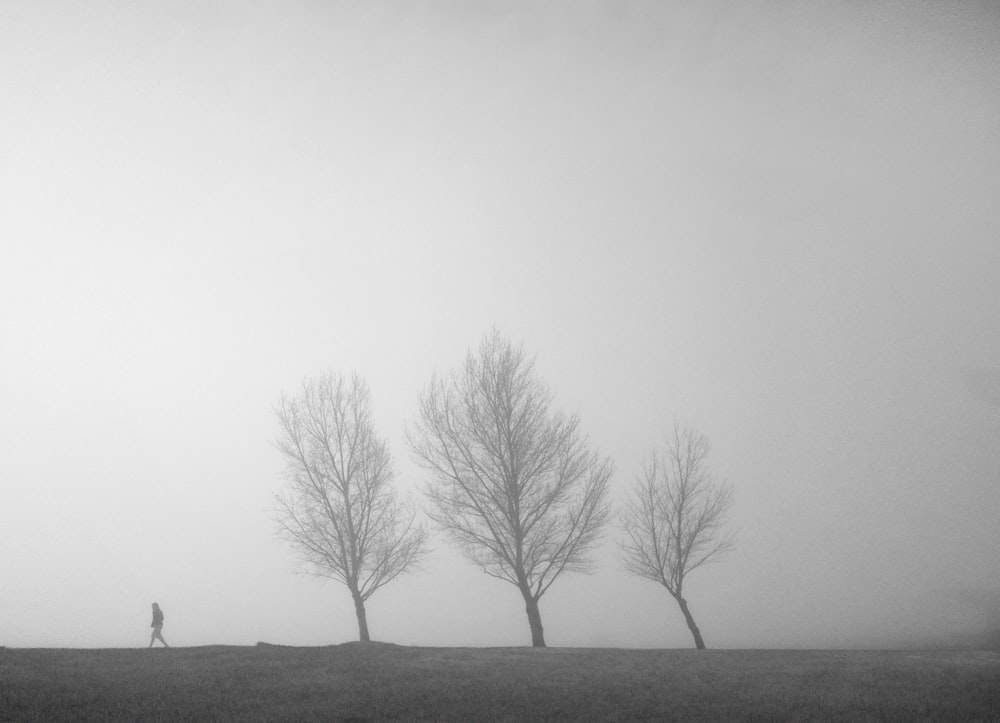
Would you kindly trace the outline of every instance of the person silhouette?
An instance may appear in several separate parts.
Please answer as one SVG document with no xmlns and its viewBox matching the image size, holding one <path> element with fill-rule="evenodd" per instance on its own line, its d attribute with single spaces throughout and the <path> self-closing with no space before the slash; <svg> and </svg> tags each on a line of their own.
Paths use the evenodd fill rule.
<svg viewBox="0 0 1000 723">
<path fill-rule="evenodd" d="M 151 648 L 156 639 L 159 639 L 165 647 L 170 647 L 162 636 L 162 630 L 164 618 L 163 612 L 155 601 L 152 605 L 152 633 L 149 646 Z"/>
</svg>

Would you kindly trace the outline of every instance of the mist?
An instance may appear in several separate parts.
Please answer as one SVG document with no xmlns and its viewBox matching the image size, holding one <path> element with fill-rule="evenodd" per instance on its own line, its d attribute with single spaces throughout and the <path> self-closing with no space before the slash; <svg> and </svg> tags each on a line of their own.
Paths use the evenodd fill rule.
<svg viewBox="0 0 1000 723">
<path fill-rule="evenodd" d="M 283 485 L 274 404 L 306 378 L 330 370 L 363 375 L 371 389 L 375 429 L 388 441 L 400 494 L 419 502 L 426 475 L 412 460 L 403 433 L 431 376 L 457 367 L 492 327 L 523 344 L 562 410 L 579 413 L 590 445 L 615 461 L 610 496 L 617 505 L 677 420 L 708 435 L 712 473 L 733 485 L 734 551 L 691 576 L 685 592 L 710 648 L 996 646 L 1000 620 L 1000 204 L 1000 13 L 993 3 L 660 3 L 636 2 L 457 3 L 3 3 L 0 16 L 0 645 L 19 647 L 131 647 L 148 643 L 150 603 L 162 606 L 170 645 L 249 644 L 325 645 L 357 638 L 353 604 L 344 586 L 305 575 L 294 551 L 275 534 L 274 497 Z M 526 646 L 531 641 L 517 589 L 485 575 L 435 532 L 422 570 L 398 579 L 370 598 L 368 620 L 374 640 L 428 646 Z M 613 525 L 590 575 L 564 575 L 540 601 L 548 643 L 553 646 L 690 647 L 684 620 L 663 588 L 624 572 Z"/>
</svg>

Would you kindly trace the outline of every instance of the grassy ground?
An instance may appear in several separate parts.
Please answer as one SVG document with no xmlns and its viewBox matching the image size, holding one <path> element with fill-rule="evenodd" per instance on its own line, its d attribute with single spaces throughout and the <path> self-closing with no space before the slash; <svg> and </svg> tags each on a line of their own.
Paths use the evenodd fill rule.
<svg viewBox="0 0 1000 723">
<path fill-rule="evenodd" d="M 415 648 L 378 644 L 350 644 L 323 648 L 290 648 L 274 646 L 133 650 L 66 650 L 0 649 L 0 720 L 380 720 L 684 720 L 1000 721 L 1000 652 L 891 652 L 658 650 L 489 648 Z"/>
</svg>

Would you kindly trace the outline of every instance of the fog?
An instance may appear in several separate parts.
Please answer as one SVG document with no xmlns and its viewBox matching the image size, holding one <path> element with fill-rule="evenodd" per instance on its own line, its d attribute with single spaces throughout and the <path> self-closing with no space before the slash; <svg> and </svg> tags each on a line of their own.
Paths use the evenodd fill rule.
<svg viewBox="0 0 1000 723">
<path fill-rule="evenodd" d="M 353 604 L 344 586 L 303 575 L 294 551 L 275 535 L 273 498 L 282 486 L 274 403 L 318 372 L 359 372 L 371 386 L 376 428 L 390 443 L 400 492 L 418 501 L 425 474 L 410 458 L 403 431 L 431 374 L 453 369 L 494 325 L 528 350 L 561 409 L 579 412 L 592 447 L 614 458 L 613 498 L 623 500 L 645 458 L 679 421 L 711 438 L 710 467 L 733 485 L 736 550 L 688 578 L 685 595 L 709 647 L 885 647 L 974 644 L 1000 625 L 1000 400 L 1000 13 L 994 3 L 312 2 L 24 2 L 0 7 L 0 646 L 113 647 L 146 645 L 153 600 L 166 613 L 165 638 L 173 645 L 255 644 L 323 645 L 357 639 Z M 424 568 L 381 589 L 367 604 L 372 639 L 412 645 L 527 645 L 531 639 L 518 590 L 483 574 L 436 533 Z M 564 575 L 540 601 L 547 642 L 553 646 L 691 647 L 683 617 L 662 587 L 624 573 L 611 527 L 589 575 Z"/>
</svg>

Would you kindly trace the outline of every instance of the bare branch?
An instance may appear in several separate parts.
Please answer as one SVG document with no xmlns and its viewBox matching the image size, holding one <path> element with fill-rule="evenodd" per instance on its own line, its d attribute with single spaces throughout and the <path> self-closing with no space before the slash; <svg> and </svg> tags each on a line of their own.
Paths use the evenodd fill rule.
<svg viewBox="0 0 1000 723">
<path fill-rule="evenodd" d="M 495 330 L 484 338 L 476 355 L 470 352 L 462 368 L 444 377 L 435 376 L 420 398 L 417 419 L 407 435 L 415 460 L 431 474 L 424 493 L 430 503 L 429 516 L 444 529 L 463 552 L 487 574 L 515 584 L 524 596 L 532 623 L 533 642 L 544 645 L 536 602 L 563 571 L 589 571 L 592 551 L 609 516 L 607 486 L 612 470 L 611 462 L 591 452 L 578 430 L 579 418 L 552 411 L 552 396 L 523 352 Z"/>
<path fill-rule="evenodd" d="M 632 493 L 620 515 L 620 521 L 628 539 L 622 545 L 624 566 L 627 571 L 660 584 L 679 602 L 699 648 L 705 645 L 682 596 L 685 579 L 692 571 L 715 560 L 734 548 L 735 538 L 723 531 L 723 524 L 732 502 L 732 488 L 728 483 L 714 481 L 704 462 L 711 448 L 707 437 L 691 429 L 676 427 L 662 454 L 654 453 L 644 465 Z"/>
<path fill-rule="evenodd" d="M 286 491 L 277 498 L 275 516 L 280 535 L 295 547 L 310 573 L 335 579 L 346 585 L 355 599 L 363 641 L 368 635 L 362 602 L 394 578 L 416 567 L 426 548 L 427 532 L 414 524 L 414 512 L 400 504 L 391 485 L 392 465 L 387 445 L 377 437 L 371 422 L 369 389 L 361 376 L 353 375 L 349 382 L 339 375 L 327 375 L 305 381 L 299 395 L 293 399 L 283 397 L 275 409 L 280 428 L 276 446 L 285 460 Z"/>
</svg>

